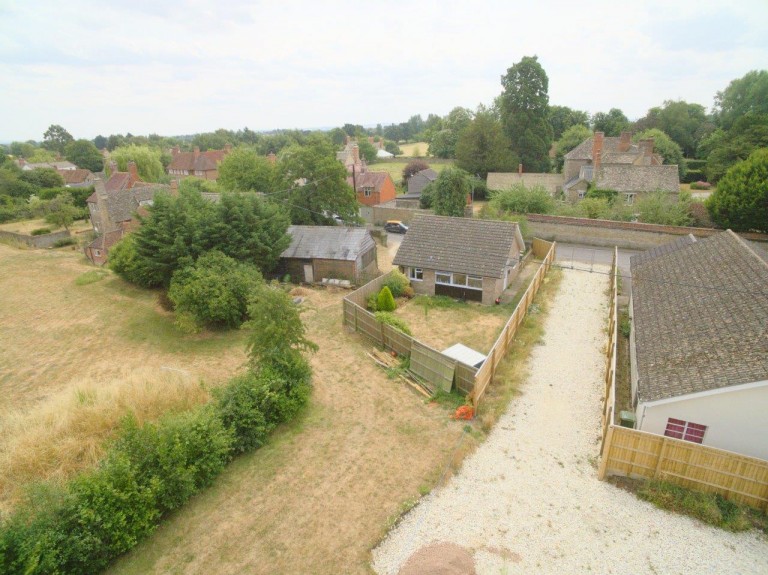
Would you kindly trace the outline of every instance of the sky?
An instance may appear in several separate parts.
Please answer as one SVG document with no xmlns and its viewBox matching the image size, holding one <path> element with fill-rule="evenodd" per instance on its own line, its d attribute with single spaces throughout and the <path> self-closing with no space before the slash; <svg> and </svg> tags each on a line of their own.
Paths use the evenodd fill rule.
<svg viewBox="0 0 768 575">
<path fill-rule="evenodd" d="M 618 108 L 633 120 L 667 100 L 684 100 L 711 109 L 716 93 L 751 70 L 768 68 L 768 0 L 686 0 L 476 1 L 364 0 L 176 1 L 0 0 L 0 142 L 41 140 L 49 124 L 61 124 L 77 139 L 117 133 L 179 135 L 247 127 L 253 130 L 330 128 L 348 123 L 370 126 L 404 122 L 414 114 L 447 114 L 453 107 L 487 105 L 501 92 L 500 76 L 525 56 L 537 56 L 549 79 L 550 103 L 593 113 Z"/>
</svg>

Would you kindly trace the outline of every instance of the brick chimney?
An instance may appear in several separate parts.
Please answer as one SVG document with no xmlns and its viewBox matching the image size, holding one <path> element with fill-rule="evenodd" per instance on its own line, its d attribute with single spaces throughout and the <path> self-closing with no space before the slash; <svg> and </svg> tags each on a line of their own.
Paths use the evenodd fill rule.
<svg viewBox="0 0 768 575">
<path fill-rule="evenodd" d="M 180 148 L 177 144 L 176 146 L 173 146 L 171 150 L 171 155 L 174 156 L 178 155 L 180 152 Z"/>
<path fill-rule="evenodd" d="M 597 151 L 593 158 L 593 182 L 596 182 L 597 178 L 598 171 L 601 167 L 602 151 Z"/>
<path fill-rule="evenodd" d="M 133 161 L 129 161 L 127 165 L 127 169 L 129 174 L 129 179 L 128 188 L 132 188 L 135 182 L 140 181 L 137 169 L 136 163 Z"/>
<path fill-rule="evenodd" d="M 267 156 L 268 161 L 273 165 L 276 164 L 276 155 L 274 152 L 270 152 Z"/>
<path fill-rule="evenodd" d="M 97 233 L 102 235 L 113 229 L 113 225 L 108 210 L 108 195 L 106 191 L 104 182 L 100 179 L 94 181 L 94 186 L 97 198 L 97 207 L 99 223 L 99 226 L 94 226 Z"/>
<path fill-rule="evenodd" d="M 521 163 L 519 163 L 518 168 L 518 175 L 522 175 L 523 173 L 523 164 Z"/>
<path fill-rule="evenodd" d="M 654 146 L 654 138 L 649 138 L 641 141 L 641 145 L 643 150 L 643 156 L 647 158 L 651 158 L 653 154 Z"/>
<path fill-rule="evenodd" d="M 356 144 L 352 146 L 353 165 L 359 165 L 360 163 L 359 147 Z"/>
<path fill-rule="evenodd" d="M 115 174 L 118 170 L 117 162 L 115 160 L 111 160 L 109 163 L 109 175 L 111 176 Z"/>
<path fill-rule="evenodd" d="M 631 143 L 631 137 L 632 133 L 629 131 L 623 131 L 621 134 L 619 143 L 618 150 L 621 153 L 627 152 L 629 150 Z"/>
<path fill-rule="evenodd" d="M 595 132 L 593 139 L 592 157 L 593 165 L 593 181 L 596 181 L 598 171 L 600 166 L 604 140 L 604 132 Z"/>
</svg>

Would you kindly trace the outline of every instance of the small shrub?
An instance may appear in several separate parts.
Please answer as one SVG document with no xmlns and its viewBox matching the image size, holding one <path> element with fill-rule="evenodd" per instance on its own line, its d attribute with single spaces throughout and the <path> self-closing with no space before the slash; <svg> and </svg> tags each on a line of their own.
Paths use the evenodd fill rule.
<svg viewBox="0 0 768 575">
<path fill-rule="evenodd" d="M 402 297 L 404 289 L 410 286 L 410 280 L 400 271 L 396 269 L 392 271 L 390 275 L 385 282 L 384 285 L 388 287 L 393 297 Z"/>
<path fill-rule="evenodd" d="M 45 227 L 41 228 L 39 228 L 32 230 L 30 234 L 33 236 L 43 235 L 51 233 L 52 229 Z"/>
<path fill-rule="evenodd" d="M 414 290 L 411 286 L 407 286 L 402 292 L 402 296 L 408 299 L 412 299 L 415 295 L 415 291 Z"/>
<path fill-rule="evenodd" d="M 624 338 L 629 338 L 631 331 L 631 322 L 628 314 L 625 312 L 621 314 L 619 322 L 619 332 Z"/>
<path fill-rule="evenodd" d="M 703 181 L 697 181 L 690 184 L 690 189 L 693 190 L 710 190 L 712 186 L 711 185 L 710 183 Z"/>
<path fill-rule="evenodd" d="M 373 312 L 377 312 L 377 305 L 378 295 L 375 293 L 371 293 L 368 297 L 366 304 L 367 309 Z"/>
<path fill-rule="evenodd" d="M 52 247 L 59 248 L 68 246 L 77 245 L 77 239 L 72 237 L 67 237 L 69 238 L 64 238 L 55 242 Z"/>
<path fill-rule="evenodd" d="M 109 273 L 104 270 L 92 270 L 82 274 L 75 279 L 75 285 L 82 286 L 97 282 L 103 279 Z"/>
<path fill-rule="evenodd" d="M 385 312 L 390 312 L 396 310 L 396 304 L 393 295 L 388 286 L 385 285 L 381 290 L 378 295 L 377 302 L 377 310 Z"/>
<path fill-rule="evenodd" d="M 389 312 L 380 311 L 375 313 L 375 317 L 378 322 L 389 325 L 410 336 L 412 333 L 405 321 Z"/>
</svg>

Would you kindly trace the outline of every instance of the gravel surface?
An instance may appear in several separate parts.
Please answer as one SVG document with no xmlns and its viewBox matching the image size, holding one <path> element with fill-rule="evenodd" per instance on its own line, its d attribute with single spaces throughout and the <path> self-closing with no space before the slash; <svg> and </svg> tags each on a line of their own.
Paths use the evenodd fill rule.
<svg viewBox="0 0 768 575">
<path fill-rule="evenodd" d="M 529 381 L 486 440 L 447 484 L 424 498 L 373 552 L 373 568 L 381 575 L 396 575 L 409 557 L 423 547 L 435 543 L 456 543 L 473 553 L 477 574 L 558 573 L 649 573 L 670 574 L 711 573 L 768 574 L 768 539 L 758 531 L 734 534 L 712 528 L 692 519 L 662 511 L 617 488 L 596 478 L 596 457 L 599 447 L 599 426 L 607 314 L 607 275 L 567 270 L 545 325 L 544 341 L 531 355 Z"/>
</svg>

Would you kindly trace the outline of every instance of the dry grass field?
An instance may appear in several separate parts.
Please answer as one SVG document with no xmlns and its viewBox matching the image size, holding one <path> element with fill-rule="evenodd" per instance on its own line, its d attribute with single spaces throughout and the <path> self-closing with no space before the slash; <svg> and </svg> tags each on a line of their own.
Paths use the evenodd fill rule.
<svg viewBox="0 0 768 575">
<path fill-rule="evenodd" d="M 23 221 L 0 224 L 0 230 L 24 234 L 30 234 L 34 229 L 48 228 L 53 232 L 63 230 L 63 227 L 58 227 L 48 223 L 43 219 L 36 219 L 34 220 L 23 220 Z M 92 230 L 92 226 L 89 220 L 77 220 L 70 226 L 70 230 L 73 234 L 90 230 Z"/>
<path fill-rule="evenodd" d="M 403 170 L 410 160 L 384 161 L 368 165 L 368 171 L 384 171 L 389 172 L 395 183 L 401 183 Z M 439 173 L 444 169 L 453 164 L 450 162 L 444 162 L 439 163 L 433 162 L 432 164 L 428 158 L 423 159 L 429 164 L 432 169 Z"/>
<path fill-rule="evenodd" d="M 416 143 L 403 144 L 399 144 L 402 154 L 400 155 L 407 157 L 426 157 L 428 152 L 429 143 L 425 142 L 414 142 Z"/>
</svg>

